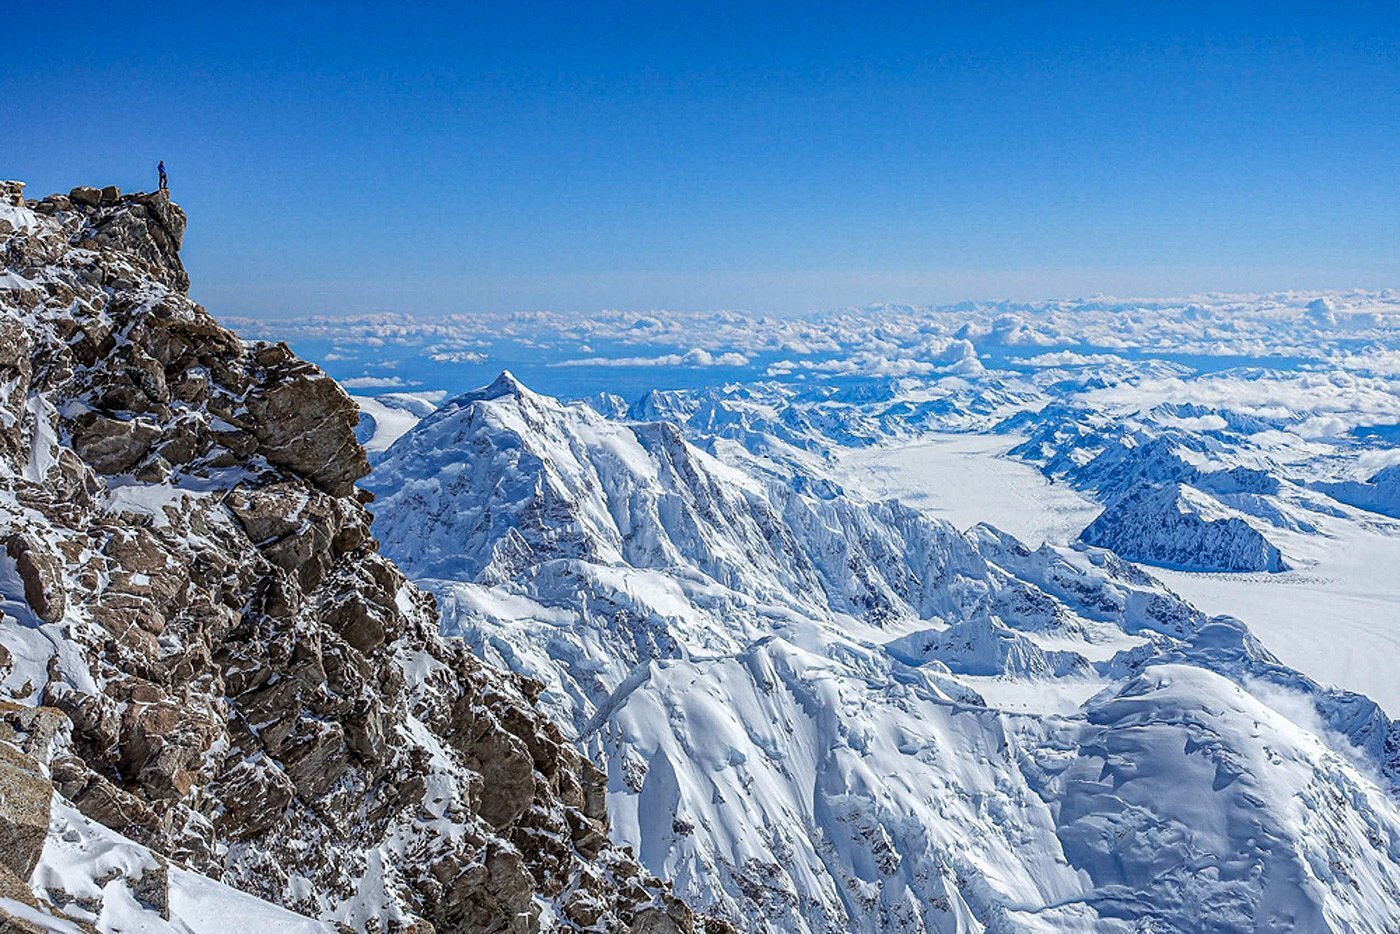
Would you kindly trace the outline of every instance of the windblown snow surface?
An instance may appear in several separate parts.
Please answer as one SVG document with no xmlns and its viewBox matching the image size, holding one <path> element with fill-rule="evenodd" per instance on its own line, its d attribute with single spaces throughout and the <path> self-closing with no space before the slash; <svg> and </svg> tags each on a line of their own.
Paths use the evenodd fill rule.
<svg viewBox="0 0 1400 934">
<path fill-rule="evenodd" d="M 50 815 L 50 830 L 31 883 L 47 891 L 64 891 L 74 897 L 65 910 L 100 931 L 137 932 L 177 932 L 181 934 L 218 934 L 229 931 L 234 921 L 261 934 L 329 934 L 335 926 L 299 915 L 191 871 L 169 865 L 146 848 L 82 815 L 70 804 L 56 796 Z M 5 910 L 36 925 L 34 930 L 76 934 L 86 929 L 9 899 Z M 137 896 L 144 874 L 158 869 L 169 874 L 167 903 L 164 913 L 154 911 Z"/>
<path fill-rule="evenodd" d="M 1162 571 L 1173 580 L 1238 580 L 1217 563 L 1266 542 L 1281 558 L 1239 585 L 1269 588 L 1328 567 L 1329 544 L 1351 534 L 1400 539 L 1396 521 L 1373 508 L 1391 442 L 1356 429 L 1384 423 L 1400 394 L 1383 355 L 1325 371 L 1189 367 L 1179 362 L 1050 350 L 1018 369 L 982 366 L 981 340 L 1020 332 L 1005 322 L 952 335 L 928 367 L 851 383 L 771 379 L 569 404 L 531 391 L 510 375 L 450 399 L 382 453 L 367 484 L 377 495 L 375 529 L 387 553 L 438 595 L 445 625 L 486 658 L 541 680 L 544 705 L 608 771 L 613 833 L 685 896 L 760 931 L 1394 930 L 1400 915 L 1400 727 L 1342 677 L 1282 661 L 1238 618 L 1216 615 L 1205 586 L 1188 603 L 1141 565 L 1212 569 L 1208 574 Z M 1080 533 L 1125 501 L 1112 541 L 1140 564 L 1084 542 Z M 1263 312 L 1304 331 L 1336 324 L 1312 304 Z M 1383 613 L 1396 568 L 1375 565 L 1369 592 Z M 890 313 L 888 339 L 917 332 L 918 309 Z M 1192 505 L 1181 540 L 1160 533 L 1183 500 Z M 979 520 L 1002 520 L 1026 541 Z M 1280 401 L 1310 398 L 1311 411 Z"/>
</svg>

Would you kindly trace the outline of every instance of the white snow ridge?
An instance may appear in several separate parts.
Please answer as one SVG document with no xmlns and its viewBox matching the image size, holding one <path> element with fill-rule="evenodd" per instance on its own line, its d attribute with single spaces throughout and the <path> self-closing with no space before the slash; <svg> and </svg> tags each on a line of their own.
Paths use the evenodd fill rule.
<svg viewBox="0 0 1400 934">
<path fill-rule="evenodd" d="M 1367 697 L 1326 687 L 1279 662 L 1237 618 L 1207 616 L 1115 553 L 1082 543 L 1030 547 L 984 523 L 962 531 L 924 511 L 841 487 L 829 456 L 838 433 L 820 426 L 821 410 L 766 408 L 737 399 L 652 396 L 614 418 L 529 391 L 507 372 L 488 387 L 450 400 L 385 450 L 365 485 L 376 493 L 374 526 L 386 554 L 437 596 L 446 632 L 462 636 L 482 658 L 542 681 L 541 705 L 607 770 L 612 833 L 685 899 L 753 931 L 1395 931 L 1400 912 L 1400 729 Z M 1083 459 L 1054 466 L 1072 414 L 1045 413 L 1034 459 L 1111 503 L 1098 539 L 1174 566 L 1282 571 L 1286 565 L 1258 515 L 1302 515 L 1319 502 L 1301 487 L 1241 496 L 1247 476 L 1222 477 L 1138 440 L 1122 445 L 1101 425 L 1097 474 Z M 1168 539 L 1128 535 L 1172 508 L 1182 528 Z M 972 419 L 994 424 L 997 403 Z M 1346 487 L 1352 501 L 1382 495 Z"/>
</svg>

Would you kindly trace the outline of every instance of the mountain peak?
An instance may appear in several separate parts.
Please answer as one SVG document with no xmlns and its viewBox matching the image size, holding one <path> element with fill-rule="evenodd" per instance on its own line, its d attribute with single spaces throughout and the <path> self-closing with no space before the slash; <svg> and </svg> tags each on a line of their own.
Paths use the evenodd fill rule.
<svg viewBox="0 0 1400 934">
<path fill-rule="evenodd" d="M 455 404 L 462 405 L 478 401 L 490 401 L 510 396 L 520 400 L 536 398 L 536 394 L 522 383 L 508 370 L 503 370 L 493 382 L 486 386 L 463 393 L 452 400 Z"/>
<path fill-rule="evenodd" d="M 507 369 L 502 371 L 494 381 L 488 386 L 486 391 L 494 397 L 509 394 L 518 396 L 529 391 L 514 375 L 511 371 Z"/>
<path fill-rule="evenodd" d="M 27 200 L 22 197 L 23 182 L 4 182 L 4 198 L 16 207 L 26 207 L 37 214 L 55 217 L 81 216 L 82 224 L 72 239 L 73 246 L 98 251 L 115 251 L 141 261 L 143 273 L 181 292 L 188 292 L 189 280 L 179 256 L 186 225 L 186 215 L 165 190 L 123 194 L 117 186 L 95 187 L 77 186 L 65 194 L 52 194 L 40 200 Z"/>
</svg>

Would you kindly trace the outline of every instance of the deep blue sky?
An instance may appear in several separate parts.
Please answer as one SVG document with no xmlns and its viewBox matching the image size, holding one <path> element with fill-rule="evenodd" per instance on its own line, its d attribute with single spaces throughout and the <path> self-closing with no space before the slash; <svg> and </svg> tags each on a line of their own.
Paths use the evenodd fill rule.
<svg viewBox="0 0 1400 934">
<path fill-rule="evenodd" d="M 32 196 L 82 183 L 153 187 L 155 160 L 166 159 L 176 197 L 193 217 L 185 248 L 197 296 L 217 313 L 725 307 L 787 312 L 852 303 L 1283 288 L 1400 285 L 1400 5 L 1388 4 L 1106 4 L 735 3 L 731 4 L 217 4 L 22 1 L 6 5 L 0 108 L 7 134 L 0 174 L 30 181 Z"/>
</svg>

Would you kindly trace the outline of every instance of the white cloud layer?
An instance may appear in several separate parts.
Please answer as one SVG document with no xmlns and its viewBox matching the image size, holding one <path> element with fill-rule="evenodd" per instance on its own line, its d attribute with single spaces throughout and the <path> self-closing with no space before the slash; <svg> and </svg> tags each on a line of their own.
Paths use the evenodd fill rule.
<svg viewBox="0 0 1400 934">
<path fill-rule="evenodd" d="M 398 388 L 411 385 L 402 378 L 398 376 L 385 377 L 381 376 L 363 376 L 340 380 L 342 386 L 348 389 Z"/>
<path fill-rule="evenodd" d="M 596 357 L 565 360 L 550 365 L 557 367 L 709 367 L 715 366 L 728 367 L 743 367 L 749 365 L 750 359 L 746 355 L 736 352 L 713 353 L 699 348 L 694 348 L 684 353 L 674 353 L 651 357 Z"/>
</svg>

